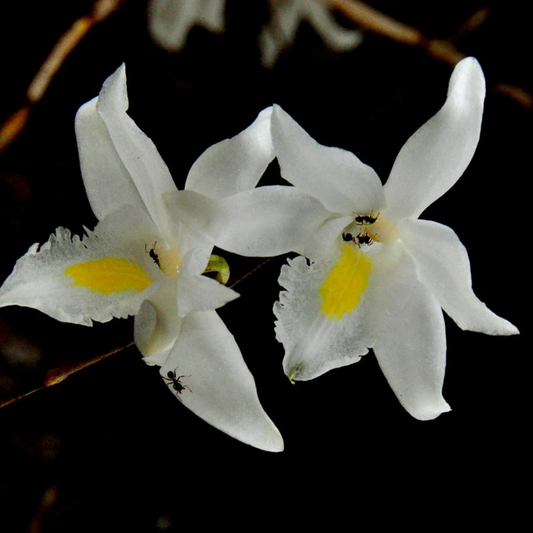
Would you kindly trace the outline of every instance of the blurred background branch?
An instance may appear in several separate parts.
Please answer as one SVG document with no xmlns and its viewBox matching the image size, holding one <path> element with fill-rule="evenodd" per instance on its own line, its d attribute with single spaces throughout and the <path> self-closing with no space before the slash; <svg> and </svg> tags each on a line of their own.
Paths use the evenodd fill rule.
<svg viewBox="0 0 533 533">
<path fill-rule="evenodd" d="M 42 99 L 52 80 L 68 56 L 82 40 L 94 26 L 108 18 L 125 0 L 96 0 L 90 14 L 83 16 L 75 21 L 67 31 L 58 41 L 45 61 L 40 68 L 27 89 L 27 103 L 11 115 L 0 128 L 0 152 L 12 143 L 23 130 L 29 117 L 31 108 Z"/>
</svg>

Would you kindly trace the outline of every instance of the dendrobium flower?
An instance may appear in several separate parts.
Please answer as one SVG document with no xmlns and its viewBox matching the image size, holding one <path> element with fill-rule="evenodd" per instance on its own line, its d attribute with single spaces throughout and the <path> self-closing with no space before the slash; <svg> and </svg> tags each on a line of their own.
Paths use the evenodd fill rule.
<svg viewBox="0 0 533 533">
<path fill-rule="evenodd" d="M 163 48 L 170 51 L 176 52 L 183 48 L 190 30 L 196 25 L 202 26 L 214 33 L 220 33 L 224 31 L 225 25 L 225 0 L 150 0 L 148 11 L 148 27 L 154 41 Z"/>
<path fill-rule="evenodd" d="M 263 27 L 260 36 L 260 46 L 263 65 L 269 68 L 273 66 L 282 50 L 292 45 L 302 19 L 308 21 L 326 44 L 335 51 L 348 51 L 358 46 L 362 39 L 362 34 L 358 31 L 345 29 L 337 23 L 332 15 L 331 8 L 322 0 L 269 0 L 271 14 L 269 24 Z"/>
<path fill-rule="evenodd" d="M 213 244 L 176 219 L 165 204 L 163 195 L 178 192 L 168 169 L 151 140 L 140 130 L 126 112 L 128 105 L 125 70 L 123 65 L 105 82 L 99 95 L 79 109 L 75 123 L 82 175 L 90 204 L 99 222 L 93 231 L 82 237 L 72 236 L 67 229 L 58 228 L 45 245 L 34 244 L 16 264 L 14 270 L 0 289 L 0 306 L 17 305 L 35 308 L 61 321 L 90 326 L 93 321 L 106 322 L 113 318 L 135 315 L 134 332 L 135 341 L 147 364 L 159 366 L 163 381 L 183 404 L 209 423 L 241 441 L 269 451 L 280 451 L 283 447 L 281 436 L 260 405 L 253 378 L 246 366 L 235 340 L 214 309 L 238 297 L 237 293 L 203 274 L 209 261 Z M 231 150 L 224 152 L 224 146 L 238 146 L 242 150 L 254 150 L 253 133 L 270 127 L 263 114 L 246 130 L 232 139 L 219 144 L 218 153 L 232 157 Z M 272 149 L 268 150 L 264 166 L 272 159 Z"/>
<path fill-rule="evenodd" d="M 272 141 L 283 177 L 295 187 L 261 187 L 214 201 L 194 193 L 176 199 L 173 206 L 197 221 L 195 227 L 222 248 L 245 255 L 273 255 L 291 250 L 302 254 L 283 266 L 279 280 L 284 289 L 274 307 L 277 339 L 285 346 L 284 369 L 290 380 L 310 380 L 330 370 L 356 362 L 372 348 L 389 383 L 404 408 L 416 419 L 429 420 L 450 409 L 442 395 L 445 368 L 446 344 L 443 310 L 463 329 L 494 335 L 518 334 L 517 328 L 491 311 L 473 294 L 468 253 L 451 228 L 419 217 L 424 210 L 448 190 L 460 178 L 472 158 L 479 139 L 485 92 L 484 76 L 476 59 L 468 58 L 459 63 L 452 74 L 446 102 L 439 112 L 410 137 L 399 153 L 384 187 L 375 172 L 347 150 L 319 145 L 279 106 L 274 106 L 271 117 Z M 198 216 L 209 210 L 209 220 Z"/>
</svg>

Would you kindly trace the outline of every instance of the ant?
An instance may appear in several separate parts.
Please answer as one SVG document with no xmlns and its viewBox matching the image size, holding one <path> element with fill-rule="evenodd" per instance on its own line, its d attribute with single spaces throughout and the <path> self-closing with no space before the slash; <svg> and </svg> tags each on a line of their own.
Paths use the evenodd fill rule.
<svg viewBox="0 0 533 533">
<path fill-rule="evenodd" d="M 355 216 L 355 222 L 358 224 L 363 224 L 361 225 L 368 224 L 373 224 L 377 219 L 379 215 L 374 216 L 372 215 L 359 215 Z"/>
<path fill-rule="evenodd" d="M 167 382 L 167 385 L 172 387 L 180 396 L 184 389 L 186 389 L 192 392 L 190 388 L 185 384 L 181 383 L 181 378 L 189 376 L 182 375 L 178 376 L 176 374 L 176 370 L 167 372 L 167 377 L 162 378 Z M 179 395 L 178 398 L 179 400 Z"/>
<path fill-rule="evenodd" d="M 374 241 L 367 233 L 361 232 L 355 237 L 350 233 L 342 233 L 342 237 L 345 242 L 353 242 L 360 247 L 362 243 L 363 244 L 371 245 Z"/>
<path fill-rule="evenodd" d="M 145 243 L 145 252 L 149 254 L 150 257 L 159 268 L 161 268 L 159 259 L 158 255 L 155 251 L 155 246 L 156 248 L 157 240 L 152 246 L 151 250 L 147 250 L 147 246 Z"/>
<path fill-rule="evenodd" d="M 373 244 L 374 241 L 373 240 L 368 234 L 364 233 L 358 235 L 358 244 L 365 244 L 369 245 Z"/>
</svg>

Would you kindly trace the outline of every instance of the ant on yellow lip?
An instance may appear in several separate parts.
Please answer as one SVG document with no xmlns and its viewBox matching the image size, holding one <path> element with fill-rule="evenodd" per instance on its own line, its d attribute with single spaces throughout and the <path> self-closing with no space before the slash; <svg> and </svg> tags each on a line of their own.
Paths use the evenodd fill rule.
<svg viewBox="0 0 533 533">
<path fill-rule="evenodd" d="M 167 383 L 167 385 L 172 387 L 176 391 L 178 395 L 181 395 L 184 389 L 186 389 L 192 392 L 190 388 L 185 384 L 181 383 L 181 378 L 189 376 L 182 375 L 178 376 L 176 370 L 167 372 L 167 377 L 162 377 Z M 177 396 L 180 401 L 182 400 Z"/>
<path fill-rule="evenodd" d="M 145 252 L 149 254 L 150 257 L 159 268 L 161 268 L 159 259 L 158 255 L 155 251 L 155 246 L 156 248 L 157 241 L 151 246 L 153 247 L 149 250 L 148 251 L 147 246 L 145 243 Z"/>
</svg>

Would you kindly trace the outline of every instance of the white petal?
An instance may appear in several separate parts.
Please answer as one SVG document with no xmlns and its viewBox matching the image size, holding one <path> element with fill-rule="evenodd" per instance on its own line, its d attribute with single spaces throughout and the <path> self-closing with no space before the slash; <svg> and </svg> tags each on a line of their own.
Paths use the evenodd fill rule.
<svg viewBox="0 0 533 533">
<path fill-rule="evenodd" d="M 439 304 L 433 296 L 416 278 L 415 266 L 411 259 L 405 256 L 398 267 L 389 271 L 373 284 L 371 320 L 374 326 L 375 343 L 373 348 L 380 367 L 401 404 L 414 417 L 421 420 L 431 419 L 450 409 L 442 396 L 446 354 L 446 341 L 443 315 Z"/>
<path fill-rule="evenodd" d="M 35 308 L 58 320 L 90 326 L 93 320 L 105 322 L 115 317 L 122 318 L 135 314 L 143 301 L 155 291 L 163 275 L 144 250 L 145 243 L 154 238 L 149 219 L 144 211 L 127 207 L 109 215 L 98 224 L 94 232 L 81 239 L 77 236 L 72 237 L 68 230 L 60 227 L 38 251 L 38 244 L 33 245 L 25 256 L 19 259 L 13 272 L 0 289 L 0 306 L 15 305 Z M 74 265 L 104 258 L 126 260 L 129 265 L 135 264 L 152 282 L 143 290 L 134 289 L 114 291 L 107 294 L 81 285 L 73 285 L 73 278 L 65 273 L 66 269 Z"/>
<path fill-rule="evenodd" d="M 292 251 L 306 253 L 311 242 L 317 246 L 316 235 L 332 215 L 322 205 L 318 200 L 293 187 L 281 186 L 267 186 L 242 192 L 233 196 L 219 200 L 214 200 L 191 191 L 179 191 L 165 197 L 169 211 L 179 220 L 205 236 L 218 247 L 231 252 L 246 256 L 273 256 Z M 352 219 L 343 216 L 339 226 L 339 233 Z"/>
<path fill-rule="evenodd" d="M 305 3 L 291 1 L 284 2 L 270 1 L 270 19 L 267 25 L 262 28 L 259 38 L 259 44 L 261 52 L 261 59 L 264 66 L 270 68 L 273 66 L 282 50 L 291 46 L 302 19 L 302 14 L 305 9 Z"/>
<path fill-rule="evenodd" d="M 135 185 L 114 146 L 105 124 L 96 111 L 97 98 L 93 98 L 79 109 L 76 115 L 75 126 L 82 177 L 91 207 L 96 217 L 100 220 L 123 205 L 130 205 L 145 209 L 144 203 Z"/>
<path fill-rule="evenodd" d="M 223 198 L 255 187 L 269 164 L 274 159 L 274 153 L 270 130 L 270 120 L 272 108 L 270 107 L 263 110 L 252 124 L 236 136 L 222 141 L 210 147 L 199 157 L 190 170 L 186 182 L 185 189 L 195 191 L 212 198 Z"/>
<path fill-rule="evenodd" d="M 183 376 L 180 381 L 187 387 L 179 394 L 169 385 L 169 389 L 192 411 L 210 424 L 240 441 L 267 451 L 282 451 L 283 442 L 278 430 L 264 411 L 259 401 L 254 380 L 244 362 L 235 340 L 215 311 L 208 311 L 189 314 L 184 318 L 180 334 L 175 345 L 161 370 L 162 377 L 166 378 L 169 372 L 176 372 L 176 376 Z"/>
<path fill-rule="evenodd" d="M 322 303 L 319 290 L 335 262 L 331 260 L 318 261 L 309 265 L 305 259 L 301 256 L 289 261 L 282 268 L 278 283 L 286 290 L 281 292 L 279 302 L 275 302 L 274 313 L 277 319 L 275 328 L 277 340 L 283 344 L 285 352 L 283 363 L 285 373 L 290 378 L 296 380 L 307 380 L 312 379 L 332 369 L 356 362 L 368 351 L 371 341 L 365 319 L 366 306 L 363 300 L 351 314 L 346 314 L 340 319 L 326 316 L 321 310 Z"/>
<path fill-rule="evenodd" d="M 498 316 L 488 309 L 486 305 L 477 298 L 472 289 L 470 265 L 467 251 L 455 233 L 451 228 L 431 221 L 419 220 L 406 220 L 402 225 L 402 237 L 417 266 L 419 278 L 435 296 L 446 313 L 463 329 L 481 332 L 493 335 L 509 335 L 518 333 L 517 328 L 506 320 Z"/>
<path fill-rule="evenodd" d="M 261 62 L 265 68 L 272 68 L 274 65 L 281 51 L 280 43 L 269 27 L 263 27 L 259 35 L 259 40 L 258 42 L 261 55 Z"/>
<path fill-rule="evenodd" d="M 177 190 L 169 171 L 152 141 L 139 129 L 135 123 L 127 114 L 128 104 L 125 68 L 123 64 L 118 70 L 105 81 L 96 104 L 97 110 L 107 128 L 117 154 L 131 177 L 148 211 L 161 234 L 169 238 L 175 231 L 168 219 L 163 205 L 162 194 Z"/>
<path fill-rule="evenodd" d="M 358 31 L 344 28 L 337 23 L 331 12 L 331 7 L 324 4 L 319 0 L 318 2 L 314 1 L 308 3 L 308 17 L 313 27 L 327 45 L 335 51 L 344 51 L 353 49 L 361 43 L 362 39 L 362 34 Z"/>
<path fill-rule="evenodd" d="M 305 132 L 291 117 L 278 106 L 274 106 L 272 117 L 272 137 L 276 155 L 280 165 L 282 177 L 297 187 L 320 200 L 329 211 L 346 214 L 354 213 L 365 214 L 380 211 L 384 205 L 383 189 L 379 178 L 372 168 L 362 163 L 353 153 L 337 148 L 320 145 Z"/>
<path fill-rule="evenodd" d="M 224 16 L 225 0 L 150 0 L 148 14 L 148 25 L 152 36 L 157 43 L 164 48 L 171 51 L 179 51 L 184 45 L 190 30 L 195 24 L 202 25 L 214 32 L 221 32 L 224 28 Z"/>
<path fill-rule="evenodd" d="M 178 315 L 182 317 L 192 312 L 214 310 L 239 297 L 238 293 L 216 281 L 198 273 L 196 265 L 196 250 L 192 250 L 184 259 L 180 267 L 180 271 L 178 277 Z"/>
<path fill-rule="evenodd" d="M 387 201 L 387 213 L 391 218 L 400 219 L 407 217 L 417 218 L 426 208 L 455 184 L 471 161 L 479 139 L 485 93 L 485 80 L 479 63 L 473 58 L 467 58 L 458 63 L 451 77 L 446 102 L 439 112 L 410 137 L 399 153 L 384 188 Z"/>
<path fill-rule="evenodd" d="M 226 0 L 202 0 L 202 5 L 200 8 L 201 24 L 213 32 L 222 32 L 225 28 L 225 8 Z"/>
</svg>

